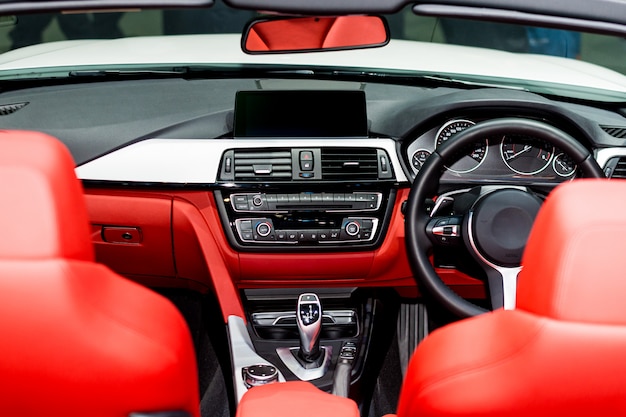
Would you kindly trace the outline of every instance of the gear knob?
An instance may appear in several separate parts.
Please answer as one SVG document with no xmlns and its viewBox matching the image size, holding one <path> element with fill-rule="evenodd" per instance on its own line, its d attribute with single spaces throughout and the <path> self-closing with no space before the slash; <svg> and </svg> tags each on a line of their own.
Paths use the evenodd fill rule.
<svg viewBox="0 0 626 417">
<path fill-rule="evenodd" d="M 297 319 L 297 323 L 300 339 L 300 354 L 301 358 L 308 362 L 313 362 L 320 356 L 319 337 L 321 332 L 322 318 L 322 309 L 321 304 L 317 295 L 313 293 L 304 293 L 299 296 L 296 313 Z"/>
</svg>

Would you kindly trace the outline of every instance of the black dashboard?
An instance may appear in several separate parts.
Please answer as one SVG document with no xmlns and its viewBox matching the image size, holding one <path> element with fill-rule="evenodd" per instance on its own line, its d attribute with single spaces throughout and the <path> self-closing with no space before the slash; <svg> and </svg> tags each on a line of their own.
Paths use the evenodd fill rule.
<svg viewBox="0 0 626 417">
<path fill-rule="evenodd" d="M 503 117 L 517 117 L 543 121 L 564 131 L 594 153 L 602 167 L 609 167 L 612 175 L 620 157 L 626 155 L 626 119 L 618 107 L 594 103 L 570 103 L 523 91 L 492 88 L 460 89 L 447 87 L 429 88 L 373 82 L 242 78 L 238 79 L 154 79 L 43 86 L 3 92 L 0 96 L 0 104 L 28 103 L 16 110 L 0 117 L 0 126 L 7 129 L 27 129 L 44 131 L 61 139 L 69 148 L 77 163 L 79 176 L 88 183 L 191 186 L 208 186 L 220 184 L 222 158 L 229 149 L 268 150 L 294 149 L 309 150 L 339 147 L 357 149 L 378 149 L 386 152 L 392 177 L 383 179 L 400 185 L 410 183 L 420 164 L 435 147 L 465 125 Z M 484 143 L 462 155 L 462 161 L 444 174 L 443 180 L 455 182 L 506 181 L 520 182 L 537 180 L 549 183 L 557 183 L 577 175 L 565 155 L 531 138 L 505 137 L 486 138 Z M 314 120 L 325 127 L 324 137 L 312 136 L 301 131 L 294 135 L 264 135 L 260 137 L 239 137 L 235 135 L 235 98 L 240 91 L 255 91 L 275 97 L 277 91 L 292 91 L 294 114 L 315 114 Z M 337 101 L 337 90 L 356 92 L 364 97 L 365 109 L 361 105 L 333 107 L 332 117 L 319 113 L 326 103 Z M 315 92 L 315 100 L 311 100 L 311 94 L 298 94 L 303 88 Z M 290 176 L 285 180 L 296 185 L 303 179 Z M 345 133 L 360 129 L 357 136 L 348 137 Z M 320 177 L 313 177 L 308 183 L 325 182 Z"/>
</svg>

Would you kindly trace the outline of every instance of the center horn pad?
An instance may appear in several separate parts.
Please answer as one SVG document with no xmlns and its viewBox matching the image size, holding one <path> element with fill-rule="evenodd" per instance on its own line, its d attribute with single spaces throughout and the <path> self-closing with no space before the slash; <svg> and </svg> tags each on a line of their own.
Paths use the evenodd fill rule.
<svg viewBox="0 0 626 417">
<path fill-rule="evenodd" d="M 542 201 L 533 194 L 516 189 L 503 189 L 491 193 L 482 198 L 475 207 L 470 227 L 476 249 L 483 258 L 499 266 L 508 267 L 515 267 L 520 265 L 522 256 L 529 234 Z"/>
</svg>

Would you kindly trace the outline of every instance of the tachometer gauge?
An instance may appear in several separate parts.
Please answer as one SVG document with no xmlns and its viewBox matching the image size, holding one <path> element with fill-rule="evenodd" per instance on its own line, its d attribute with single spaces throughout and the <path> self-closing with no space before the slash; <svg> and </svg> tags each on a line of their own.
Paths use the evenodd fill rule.
<svg viewBox="0 0 626 417">
<path fill-rule="evenodd" d="M 427 158 L 431 155 L 431 152 L 427 150 L 421 149 L 419 149 L 413 153 L 411 160 L 411 163 L 416 172 L 420 170 L 422 166 L 425 162 Z"/>
<path fill-rule="evenodd" d="M 551 164 L 554 153 L 554 147 L 546 142 L 537 138 L 521 135 L 507 135 L 503 137 L 501 144 L 501 156 L 505 164 L 513 171 L 522 175 L 533 175 L 542 171 Z"/>
<path fill-rule="evenodd" d="M 556 173 L 560 176 L 564 177 L 568 177 L 572 175 L 576 171 L 577 167 L 573 160 L 569 156 L 564 153 L 560 153 L 556 155 L 553 161 L 553 168 Z"/>
<path fill-rule="evenodd" d="M 447 167 L 448 170 L 459 174 L 471 172 L 480 166 L 485 159 L 488 149 L 488 144 L 486 139 L 478 143 L 475 146 L 468 154 L 463 156 L 449 167 Z M 476 124 L 473 121 L 461 119 L 457 119 L 446 122 L 437 133 L 435 146 L 437 147 L 456 134 Z"/>
</svg>

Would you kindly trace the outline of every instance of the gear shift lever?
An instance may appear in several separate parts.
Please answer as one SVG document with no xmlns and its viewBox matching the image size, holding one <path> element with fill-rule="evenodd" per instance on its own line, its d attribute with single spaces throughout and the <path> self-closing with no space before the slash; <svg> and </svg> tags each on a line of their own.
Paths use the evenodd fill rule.
<svg viewBox="0 0 626 417">
<path fill-rule="evenodd" d="M 331 363 L 332 353 L 332 346 L 320 346 L 320 338 L 322 323 L 322 307 L 318 296 L 313 293 L 304 293 L 299 296 L 296 309 L 296 321 L 300 340 L 299 347 L 278 347 L 276 350 L 279 357 L 291 372 L 298 378 L 302 380 L 308 381 L 320 378 L 325 375 Z"/>
<path fill-rule="evenodd" d="M 322 309 L 321 304 L 317 295 L 313 293 L 304 293 L 299 296 L 296 313 L 297 323 L 300 339 L 300 345 L 299 356 L 307 363 L 316 362 L 320 355 L 319 336 L 320 336 L 322 321 Z"/>
</svg>

